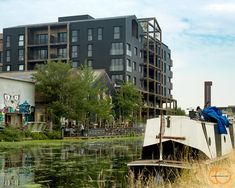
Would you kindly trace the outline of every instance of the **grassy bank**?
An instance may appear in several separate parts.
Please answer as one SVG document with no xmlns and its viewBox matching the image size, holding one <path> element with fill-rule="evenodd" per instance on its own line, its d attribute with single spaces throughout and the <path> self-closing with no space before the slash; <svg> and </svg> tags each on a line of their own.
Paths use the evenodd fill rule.
<svg viewBox="0 0 235 188">
<path fill-rule="evenodd" d="M 54 146 L 58 146 L 62 144 L 77 143 L 90 142 L 88 141 L 95 142 L 106 142 L 122 140 L 133 140 L 131 139 L 138 140 L 136 139 L 141 140 L 143 139 L 143 136 L 137 136 L 133 137 L 124 137 L 100 138 L 89 138 L 85 139 L 71 138 L 64 139 L 42 140 L 24 140 L 15 142 L 13 141 L 8 142 L 4 141 L 1 141 L 0 144 L 0 148 L 14 148 L 23 147 L 40 146 L 47 145 Z"/>
<path fill-rule="evenodd" d="M 230 188 L 235 187 L 235 150 L 229 154 L 228 158 L 218 161 L 212 164 L 205 164 L 205 162 L 200 162 L 202 163 L 195 164 L 195 168 L 190 170 L 185 170 L 180 174 L 176 172 L 174 181 L 167 179 L 165 182 L 156 184 L 156 177 L 151 176 L 147 179 L 141 174 L 137 180 L 135 180 L 133 174 L 130 174 L 128 179 L 130 188 Z"/>
</svg>

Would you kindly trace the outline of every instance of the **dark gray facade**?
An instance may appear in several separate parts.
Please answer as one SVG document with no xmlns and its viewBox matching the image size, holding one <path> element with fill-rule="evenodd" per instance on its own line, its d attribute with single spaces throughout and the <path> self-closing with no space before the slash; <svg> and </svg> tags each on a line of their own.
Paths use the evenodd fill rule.
<svg viewBox="0 0 235 188">
<path fill-rule="evenodd" d="M 147 117 L 154 116 L 160 113 L 156 111 L 162 109 L 162 104 L 168 101 L 172 102 L 173 100 L 171 93 L 172 87 L 171 79 L 173 74 L 170 69 L 172 65 L 172 61 L 170 57 L 170 51 L 167 46 L 162 43 L 160 38 L 156 39 L 154 43 L 154 47 L 150 45 L 151 41 L 151 32 L 147 38 L 143 20 L 138 20 L 135 15 L 109 18 L 95 19 L 88 15 L 82 15 L 78 16 L 59 17 L 58 22 L 52 23 L 38 24 L 21 26 L 3 29 L 3 56 L 2 71 L 23 71 L 34 70 L 36 64 L 44 64 L 49 60 L 56 61 L 60 60 L 71 64 L 75 68 L 82 64 L 86 64 L 96 69 L 105 69 L 113 82 L 117 86 L 126 81 L 132 82 L 144 95 L 146 114 Z M 167 69 L 163 69 L 166 63 Z M 167 54 L 165 59 L 165 53 Z"/>
</svg>

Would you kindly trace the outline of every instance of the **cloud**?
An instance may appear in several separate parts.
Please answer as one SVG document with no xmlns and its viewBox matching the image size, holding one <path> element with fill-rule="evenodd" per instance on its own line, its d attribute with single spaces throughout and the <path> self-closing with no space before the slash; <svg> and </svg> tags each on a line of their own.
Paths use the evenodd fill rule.
<svg viewBox="0 0 235 188">
<path fill-rule="evenodd" d="M 228 80 L 235 80 L 234 69 L 235 71 L 235 55 L 234 51 L 235 37 L 235 5 L 234 0 L 226 0 L 226 4 L 223 0 L 210 1 L 200 0 L 195 1 L 183 0 L 178 1 L 172 0 L 119 0 L 117 4 L 109 0 L 89 0 L 85 1 L 81 0 L 56 0 L 52 1 L 44 0 L 0 0 L 0 33 L 2 28 L 20 25 L 29 24 L 51 22 L 56 22 L 58 17 L 73 15 L 89 14 L 96 18 L 109 17 L 135 14 L 138 18 L 149 17 L 156 17 L 162 30 L 163 38 L 163 42 L 167 44 L 171 50 L 173 62 L 173 83 L 174 87 L 173 92 L 174 97 L 178 100 L 179 105 L 185 107 L 196 106 L 203 103 L 203 81 L 208 79 L 214 81 L 213 100 L 224 105 L 234 103 L 233 98 L 233 92 L 235 88 Z"/>
<path fill-rule="evenodd" d="M 225 14 L 235 14 L 235 3 L 222 3 L 218 4 L 208 4 L 210 5 L 206 6 L 206 10 L 207 10 L 215 14 L 219 14 L 217 13 L 222 14 L 220 13 Z"/>
</svg>

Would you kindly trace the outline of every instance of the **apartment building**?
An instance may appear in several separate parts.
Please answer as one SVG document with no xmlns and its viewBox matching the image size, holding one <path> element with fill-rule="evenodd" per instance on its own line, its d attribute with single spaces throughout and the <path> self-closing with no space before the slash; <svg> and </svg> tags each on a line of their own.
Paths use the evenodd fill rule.
<svg viewBox="0 0 235 188">
<path fill-rule="evenodd" d="M 155 18 L 151 18 L 137 19 L 135 15 L 96 19 L 88 15 L 59 17 L 57 22 L 19 26 L 3 29 L 3 39 L 2 53 L 0 48 L 0 52 L 2 59 L 0 66 L 0 70 L 4 71 L 25 71 L 34 70 L 37 64 L 43 65 L 49 60 L 56 61 L 60 60 L 69 63 L 75 68 L 82 64 L 86 64 L 96 69 L 105 69 L 111 79 L 117 88 L 124 81 L 132 82 L 143 94 L 145 103 L 141 113 L 147 117 L 153 117 L 159 114 L 162 108 L 164 113 L 176 107 L 176 102 L 171 95 L 172 85 L 171 79 L 173 74 L 171 70 L 172 64 L 169 48 L 162 43 L 162 33 L 160 27 Z"/>
</svg>

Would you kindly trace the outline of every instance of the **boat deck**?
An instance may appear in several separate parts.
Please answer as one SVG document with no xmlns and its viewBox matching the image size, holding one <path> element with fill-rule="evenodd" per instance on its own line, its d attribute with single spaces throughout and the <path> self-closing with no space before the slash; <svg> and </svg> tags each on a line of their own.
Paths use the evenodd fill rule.
<svg viewBox="0 0 235 188">
<path fill-rule="evenodd" d="M 155 159 L 151 160 L 138 160 L 128 163 L 127 166 L 131 168 L 140 167 L 165 167 L 187 169 L 191 169 L 193 165 L 190 163 L 181 161 L 165 160 L 160 160 Z"/>
</svg>

